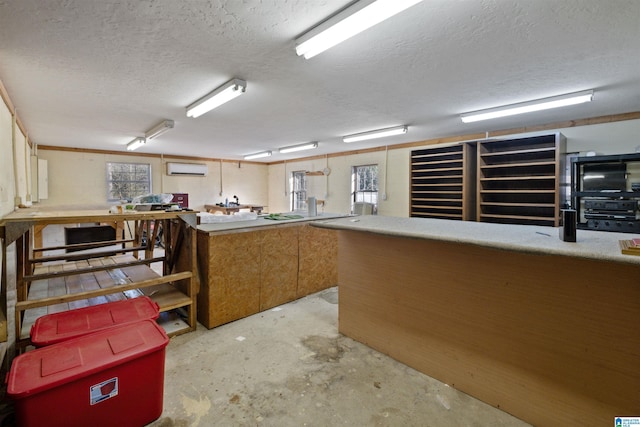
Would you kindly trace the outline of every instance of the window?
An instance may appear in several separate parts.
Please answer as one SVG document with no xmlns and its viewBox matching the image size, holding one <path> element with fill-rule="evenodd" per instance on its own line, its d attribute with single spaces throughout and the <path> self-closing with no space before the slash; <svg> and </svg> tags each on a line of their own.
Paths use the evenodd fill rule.
<svg viewBox="0 0 640 427">
<path fill-rule="evenodd" d="M 291 210 L 293 211 L 306 209 L 307 189 L 306 171 L 293 171 L 291 177 Z"/>
<path fill-rule="evenodd" d="M 363 166 L 356 166 L 352 167 L 352 199 L 351 203 L 353 212 L 356 203 L 369 203 L 373 205 L 372 213 L 377 212 L 378 190 L 378 165 L 365 165 Z"/>
<path fill-rule="evenodd" d="M 106 166 L 107 176 L 107 201 L 113 201 L 126 200 L 131 201 L 134 197 L 151 193 L 151 164 L 125 163 L 108 162 Z"/>
</svg>

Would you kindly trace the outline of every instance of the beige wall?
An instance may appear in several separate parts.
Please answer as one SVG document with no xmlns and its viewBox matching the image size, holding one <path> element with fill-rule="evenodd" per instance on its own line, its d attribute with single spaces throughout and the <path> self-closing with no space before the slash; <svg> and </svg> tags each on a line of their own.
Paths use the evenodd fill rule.
<svg viewBox="0 0 640 427">
<path fill-rule="evenodd" d="M 192 161 L 196 163 L 205 163 L 208 167 L 208 173 L 206 177 L 188 176 L 167 176 L 166 171 L 166 161 L 183 162 L 187 161 L 167 158 L 84 152 L 49 150 L 39 150 L 39 158 L 48 160 L 49 180 L 49 199 L 40 201 L 40 206 L 73 205 L 107 205 L 106 162 L 125 162 L 150 164 L 152 172 L 152 193 L 189 193 L 189 207 L 199 210 L 204 209 L 204 204 L 214 204 L 237 195 L 241 203 L 267 204 L 267 166 L 262 164 L 212 161 Z M 222 196 L 220 196 L 221 186 L 221 166 L 222 168 Z"/>
<path fill-rule="evenodd" d="M 409 179 L 408 158 L 410 150 L 402 149 L 389 149 L 387 154 L 383 151 L 310 160 L 306 161 L 294 161 L 286 163 L 287 184 L 285 188 L 285 164 L 276 164 L 269 167 L 269 205 L 272 212 L 285 212 L 290 210 L 290 204 L 288 178 L 293 171 L 321 171 L 327 167 L 331 170 L 328 176 L 307 176 L 307 194 L 318 199 L 325 200 L 324 212 L 339 213 L 350 213 L 351 207 L 351 170 L 352 166 L 375 164 L 379 166 L 379 201 L 378 214 L 389 216 L 408 216 L 408 186 Z M 387 178 L 385 183 L 385 165 L 388 165 Z M 381 200 L 384 192 L 387 196 L 387 200 Z"/>
<path fill-rule="evenodd" d="M 30 173 L 31 169 L 30 163 L 31 149 L 27 142 L 27 138 L 14 119 L 13 112 L 7 103 L 0 100 L 0 215 L 4 215 L 13 211 L 17 205 L 27 206 L 31 205 Z"/>
<path fill-rule="evenodd" d="M 0 156 L 0 215 L 4 215 L 13 211 L 14 203 L 13 199 L 15 194 L 15 182 L 13 176 L 14 175 L 12 139 L 12 118 L 11 113 L 4 103 L 0 101 L 0 153 L 2 153 Z"/>
</svg>

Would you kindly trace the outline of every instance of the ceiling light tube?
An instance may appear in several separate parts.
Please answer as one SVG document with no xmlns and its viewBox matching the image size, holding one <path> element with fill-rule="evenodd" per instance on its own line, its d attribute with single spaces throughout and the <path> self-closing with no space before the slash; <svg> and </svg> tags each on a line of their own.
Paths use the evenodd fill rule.
<svg viewBox="0 0 640 427">
<path fill-rule="evenodd" d="M 245 155 L 244 158 L 246 160 L 251 160 L 266 157 L 268 157 L 272 155 L 272 152 L 270 151 L 262 151 L 264 152 L 253 153 L 255 154 Z"/>
<path fill-rule="evenodd" d="M 127 144 L 127 150 L 129 151 L 133 151 L 143 146 L 146 142 L 145 138 L 139 137 L 138 137 L 133 140 Z"/>
<path fill-rule="evenodd" d="M 174 127 L 174 120 L 163 120 L 162 122 L 155 126 L 145 133 L 145 139 L 150 140 L 156 138 Z"/>
<path fill-rule="evenodd" d="M 536 100 L 488 109 L 465 113 L 460 115 L 461 119 L 464 123 L 468 123 L 502 117 L 543 110 L 578 104 L 592 101 L 594 92 L 592 89 L 587 91 L 577 92 L 553 97 Z"/>
<path fill-rule="evenodd" d="M 333 16 L 296 40 L 296 54 L 308 59 L 385 20 L 423 0 L 362 0 Z"/>
<path fill-rule="evenodd" d="M 198 100 L 186 108 L 186 113 L 187 117 L 196 118 L 209 111 L 239 96 L 245 92 L 247 84 L 246 81 L 234 78 Z"/>
<path fill-rule="evenodd" d="M 286 153 L 290 153 L 305 150 L 318 148 L 318 143 L 316 142 L 310 142 L 312 143 L 307 143 L 296 145 L 285 147 L 279 149 L 279 153 L 285 154 Z"/>
<path fill-rule="evenodd" d="M 404 125 L 400 126 L 394 127 L 371 131 L 350 135 L 343 137 L 343 142 L 347 143 L 380 138 L 403 134 L 408 132 L 408 126 Z"/>
</svg>

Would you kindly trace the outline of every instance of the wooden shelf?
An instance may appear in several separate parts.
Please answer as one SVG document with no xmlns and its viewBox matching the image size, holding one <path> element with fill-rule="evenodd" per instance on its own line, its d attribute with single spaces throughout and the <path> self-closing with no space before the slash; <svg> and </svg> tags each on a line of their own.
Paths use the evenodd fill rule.
<svg viewBox="0 0 640 427">
<path fill-rule="evenodd" d="M 116 214 L 108 219 L 115 221 L 134 220 L 135 235 L 131 246 L 123 250 L 122 245 L 73 253 L 73 260 L 66 256 L 40 256 L 45 251 L 51 248 L 30 247 L 29 231 L 38 227 L 43 228 L 51 223 L 66 224 L 87 222 L 93 214 L 77 211 L 63 217 L 54 213 L 41 215 L 34 219 L 27 217 L 10 218 L 10 224 L 25 224 L 24 234 L 26 238 L 17 241 L 23 246 L 18 251 L 21 255 L 34 253 L 34 257 L 20 256 L 17 261 L 18 277 L 16 281 L 17 300 L 15 310 L 16 349 L 21 352 L 29 343 L 30 326 L 39 317 L 46 314 L 147 295 L 158 304 L 162 313 L 179 309 L 182 327 L 167 331 L 171 336 L 195 330 L 198 271 L 196 259 L 195 227 L 196 223 L 195 213 L 167 213 L 163 211 L 140 214 L 128 214 L 131 218 Z M 147 231 L 146 242 L 162 241 L 164 249 L 156 250 L 151 246 L 142 245 L 143 231 Z M 81 245 L 72 245 L 75 250 Z M 161 237 L 157 232 L 163 230 Z"/>
<path fill-rule="evenodd" d="M 555 194 L 557 190 L 553 189 L 552 190 L 540 189 L 526 189 L 524 190 L 480 190 L 479 193 L 482 194 Z"/>
<path fill-rule="evenodd" d="M 477 202 L 478 220 L 483 221 L 528 224 L 539 224 L 558 226 L 560 205 L 561 178 L 564 176 L 562 163 L 565 150 L 565 139 L 560 133 L 547 135 L 509 140 L 478 142 L 478 173 Z"/>
<path fill-rule="evenodd" d="M 482 170 L 486 169 L 507 168 L 514 171 L 514 168 L 519 168 L 526 167 L 528 168 L 540 166 L 556 166 L 556 161 L 540 161 L 538 162 L 528 162 L 506 163 L 494 164 L 482 165 L 481 168 Z"/>
<path fill-rule="evenodd" d="M 476 150 L 475 143 L 465 143 L 456 145 L 443 147 L 435 147 L 411 151 L 411 182 L 410 191 L 411 197 L 410 216 L 421 217 L 448 218 L 462 220 L 470 220 L 475 219 L 475 184 Z"/>
<path fill-rule="evenodd" d="M 552 208 L 556 206 L 551 203 L 544 204 L 536 203 L 523 203 L 501 202 L 484 202 L 483 205 L 486 206 L 491 206 L 514 207 L 541 207 Z"/>
<path fill-rule="evenodd" d="M 546 148 L 530 149 L 518 150 L 518 149 L 500 152 L 490 152 L 482 153 L 480 156 L 483 158 L 504 156 L 507 155 L 532 154 L 533 153 L 555 153 L 555 147 L 544 147 Z"/>
<path fill-rule="evenodd" d="M 453 219 L 458 220 L 462 220 L 461 214 L 439 213 L 430 212 L 428 213 L 421 213 L 417 212 L 412 216 L 417 217 L 432 218 Z"/>
<path fill-rule="evenodd" d="M 481 214 L 480 217 L 487 218 L 495 218 L 510 219 L 525 220 L 548 221 L 554 221 L 554 217 L 535 216 L 527 215 L 529 216 L 519 215 L 515 215 L 493 214 Z"/>
<path fill-rule="evenodd" d="M 480 182 L 503 181 L 525 181 L 542 180 L 546 180 L 555 179 L 555 175 L 550 175 L 546 176 L 543 175 L 539 176 L 521 176 L 515 177 L 511 176 L 503 177 L 488 177 L 480 178 Z"/>
</svg>

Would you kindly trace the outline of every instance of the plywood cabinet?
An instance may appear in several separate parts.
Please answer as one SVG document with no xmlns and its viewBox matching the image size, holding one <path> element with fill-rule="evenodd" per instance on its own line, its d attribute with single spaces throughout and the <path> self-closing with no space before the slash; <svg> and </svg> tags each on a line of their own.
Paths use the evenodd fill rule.
<svg viewBox="0 0 640 427">
<path fill-rule="evenodd" d="M 198 321 L 209 329 L 294 300 L 337 284 L 337 237 L 334 231 L 314 228 L 305 223 L 289 223 L 254 229 L 250 227 L 239 230 L 212 233 L 198 230 L 198 253 L 199 265 L 203 275 L 198 300 Z"/>
<path fill-rule="evenodd" d="M 451 146 L 430 148 L 411 151 L 411 197 L 410 216 L 415 217 L 424 217 L 463 220 L 475 220 L 475 182 L 476 152 L 475 143 L 464 143 Z"/>
<path fill-rule="evenodd" d="M 489 222 L 558 226 L 561 195 L 561 182 L 565 149 L 565 139 L 560 133 L 555 134 L 508 140 L 478 142 L 478 163 L 477 208 L 478 221 Z"/>
</svg>

